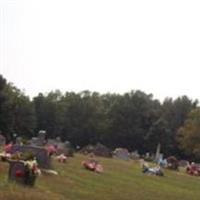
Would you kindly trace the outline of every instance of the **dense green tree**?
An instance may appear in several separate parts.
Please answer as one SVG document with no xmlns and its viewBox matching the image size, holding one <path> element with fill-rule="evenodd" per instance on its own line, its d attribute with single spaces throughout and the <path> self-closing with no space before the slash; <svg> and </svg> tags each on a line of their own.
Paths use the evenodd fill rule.
<svg viewBox="0 0 200 200">
<path fill-rule="evenodd" d="M 168 124 L 168 149 L 167 151 L 172 154 L 180 155 L 180 157 L 182 153 L 178 147 L 178 145 L 176 139 L 177 132 L 180 126 L 181 127 L 184 123 L 184 122 L 187 118 L 188 114 L 197 106 L 197 100 L 194 101 L 190 99 L 186 96 L 182 96 L 174 100 L 174 101 L 170 98 L 165 99 L 162 106 L 162 118 L 166 120 Z"/>
<path fill-rule="evenodd" d="M 179 146 L 177 142 L 177 132 L 187 119 L 188 115 L 193 109 L 197 108 L 197 101 L 194 101 L 185 96 L 180 97 L 174 100 L 170 98 L 166 98 L 162 104 L 151 95 L 138 90 L 129 92 L 122 95 L 109 93 L 102 95 L 96 92 L 84 91 L 79 93 L 71 92 L 67 92 L 63 94 L 58 90 L 44 94 L 40 93 L 31 100 L 20 90 L 5 80 L 1 75 L 0 78 L 0 129 L 9 141 L 12 137 L 14 132 L 29 138 L 34 135 L 36 136 L 39 130 L 47 130 L 47 137 L 52 138 L 59 136 L 64 140 L 69 140 L 74 145 L 83 146 L 89 144 L 93 144 L 100 142 L 111 148 L 121 147 L 125 147 L 132 151 L 137 149 L 140 153 L 150 152 L 154 153 L 158 143 L 161 143 L 161 151 L 167 155 L 173 154 L 174 155 L 182 156 L 184 151 Z"/>
<path fill-rule="evenodd" d="M 47 132 L 48 137 L 52 137 L 59 136 L 61 131 L 61 121 L 60 117 L 62 110 L 59 109 L 59 101 L 61 100 L 62 96 L 61 92 L 57 90 L 58 91 L 52 92 L 51 92 L 48 94 L 46 96 L 41 93 L 36 97 L 34 98 L 33 103 L 34 101 L 35 110 L 36 114 L 37 126 L 35 131 L 37 132 L 40 130 L 46 130 Z"/>
<path fill-rule="evenodd" d="M 4 111 L 5 115 L 9 116 L 5 119 L 7 119 L 6 124 L 8 124 L 11 129 L 11 130 L 8 129 L 9 132 L 13 134 L 14 133 L 28 137 L 30 137 L 33 135 L 35 126 L 35 111 L 32 103 L 29 98 L 30 97 L 25 96 L 22 92 L 11 84 L 7 84 L 5 88 L 5 94 L 7 98 L 7 100 L 5 104 L 4 105 Z"/>
<path fill-rule="evenodd" d="M 7 97 L 5 93 L 5 88 L 7 84 L 6 80 L 0 75 L 0 129 L 3 133 L 3 134 L 7 135 L 8 134 L 9 126 L 9 122 L 11 121 L 10 117 L 12 117 L 8 115 L 6 111 L 7 108 L 6 107 L 8 98 Z"/>
<path fill-rule="evenodd" d="M 98 93 L 90 93 L 89 91 L 85 91 L 78 94 L 72 93 L 66 93 L 62 101 L 64 101 L 63 105 L 65 105 L 64 122 L 62 133 L 62 137 L 71 141 L 75 144 L 81 146 L 89 144 L 93 144 L 99 141 L 102 141 L 102 136 L 106 130 L 106 124 L 104 123 L 106 118 L 105 113 L 104 106 L 101 98 Z"/>
<path fill-rule="evenodd" d="M 4 80 L 4 85 L 2 88 L 2 83 L 0 80 L 1 84 L 1 89 L 0 94 L 1 98 L 0 102 L 0 128 L 2 132 L 6 137 L 8 141 L 12 139 L 14 133 L 25 136 L 30 137 L 32 136 L 34 131 L 35 125 L 35 117 L 34 108 L 32 103 L 29 98 L 29 97 L 25 96 L 22 92 L 10 83 L 8 83 Z"/>
<path fill-rule="evenodd" d="M 111 134 L 110 141 L 114 147 L 120 146 L 127 147 L 131 150 L 137 149 L 141 151 L 145 151 L 146 145 L 144 141 L 145 136 L 148 130 L 151 126 L 154 120 L 158 118 L 159 112 L 158 114 L 160 104 L 156 101 L 152 101 L 152 95 L 147 95 L 140 91 L 131 91 L 133 92 L 127 93 L 123 96 L 118 97 L 117 101 L 113 104 L 109 114 L 111 119 Z"/>
<path fill-rule="evenodd" d="M 167 154 L 169 154 L 168 149 L 169 151 L 169 146 L 167 145 L 170 145 L 169 136 L 170 131 L 168 127 L 168 124 L 166 120 L 162 118 L 159 118 L 158 120 L 153 123 L 148 132 L 145 139 L 147 144 L 148 144 L 148 150 L 149 152 L 153 152 L 153 150 L 155 154 L 157 146 L 159 143 L 161 146 L 162 153 Z"/>
<path fill-rule="evenodd" d="M 190 113 L 188 118 L 185 122 L 183 126 L 180 128 L 179 129 L 177 137 L 177 140 L 179 144 L 181 149 L 183 149 L 186 153 L 188 155 L 197 157 L 195 158 L 199 160 L 200 160 L 200 108 L 196 108 L 198 109 L 195 109 Z"/>
</svg>

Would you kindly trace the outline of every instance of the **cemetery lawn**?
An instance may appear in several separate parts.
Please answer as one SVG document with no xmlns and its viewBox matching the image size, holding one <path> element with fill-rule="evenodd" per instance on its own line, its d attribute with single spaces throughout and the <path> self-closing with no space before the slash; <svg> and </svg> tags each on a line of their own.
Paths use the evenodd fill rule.
<svg viewBox="0 0 200 200">
<path fill-rule="evenodd" d="M 8 163 L 0 163 L 0 200 L 80 200 L 180 200 L 200 200 L 200 178 L 187 175 L 183 172 L 177 172 L 165 170 L 165 177 L 156 177 L 142 174 L 139 163 L 135 161 L 124 161 L 112 159 L 98 158 L 99 161 L 103 164 L 105 172 L 102 174 L 98 174 L 86 170 L 81 167 L 81 161 L 87 157 L 77 154 L 65 164 L 61 164 L 54 161 L 54 168 L 58 171 L 59 175 L 43 175 L 39 177 L 34 188 L 23 187 L 12 183 L 8 183 L 7 179 Z"/>
</svg>

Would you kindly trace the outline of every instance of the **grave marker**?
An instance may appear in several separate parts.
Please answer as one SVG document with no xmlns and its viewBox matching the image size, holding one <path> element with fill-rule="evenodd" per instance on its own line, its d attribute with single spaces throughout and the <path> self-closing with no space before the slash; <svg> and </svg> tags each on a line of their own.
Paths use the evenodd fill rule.
<svg viewBox="0 0 200 200">
<path fill-rule="evenodd" d="M 51 163 L 51 162 L 50 158 L 46 149 L 42 147 L 31 146 L 25 145 L 19 146 L 21 145 L 13 145 L 12 150 L 11 148 L 11 152 L 12 154 L 17 152 L 28 153 L 30 152 L 31 153 L 35 156 L 37 161 L 40 168 L 46 169 L 50 169 L 52 168 Z"/>
</svg>

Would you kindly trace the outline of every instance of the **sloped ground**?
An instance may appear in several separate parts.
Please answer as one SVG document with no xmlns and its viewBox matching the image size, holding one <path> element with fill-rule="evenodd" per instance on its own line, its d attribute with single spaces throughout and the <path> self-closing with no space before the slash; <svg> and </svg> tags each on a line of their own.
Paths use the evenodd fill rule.
<svg viewBox="0 0 200 200">
<path fill-rule="evenodd" d="M 98 159 L 103 165 L 105 170 L 105 174 L 98 174 L 86 170 L 81 167 L 81 161 L 87 157 L 81 155 L 77 155 L 73 158 L 71 158 L 67 164 L 62 164 L 55 162 L 54 165 L 59 174 L 58 176 L 50 175 L 42 175 L 38 180 L 35 188 L 29 188 L 20 186 L 13 183 L 8 183 L 7 178 L 7 169 L 8 164 L 4 163 L 0 163 L 0 200 L 24 200 L 28 199 L 33 200 L 107 200 L 178 200 L 180 199 L 185 200 L 196 200 L 200 199 L 200 178 L 189 176 L 182 172 L 165 171 L 165 177 L 160 177 L 150 176 L 142 174 L 139 164 L 133 161 L 128 162 L 119 160 L 98 158 Z"/>
</svg>

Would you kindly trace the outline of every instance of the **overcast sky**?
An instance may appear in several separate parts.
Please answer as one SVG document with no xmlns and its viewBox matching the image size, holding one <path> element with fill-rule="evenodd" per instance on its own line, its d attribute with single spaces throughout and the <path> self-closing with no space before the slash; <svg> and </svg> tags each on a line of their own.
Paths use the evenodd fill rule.
<svg viewBox="0 0 200 200">
<path fill-rule="evenodd" d="M 14 83 L 18 87 L 25 90 L 26 94 L 33 96 L 40 92 L 46 92 L 56 89 L 63 91 L 73 91 L 78 92 L 87 89 L 101 93 L 110 92 L 123 93 L 132 90 L 140 89 L 148 93 L 153 93 L 156 98 L 162 99 L 167 96 L 176 97 L 185 94 L 192 98 L 200 98 L 200 1 L 186 0 L 135 0 L 89 0 L 9 0 L 0 0 L 0 73 L 4 75 L 7 80 Z"/>
</svg>

